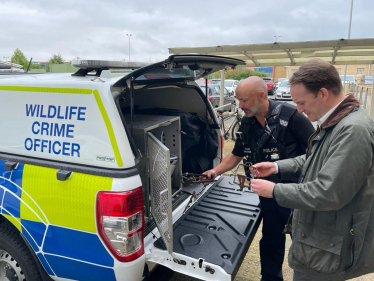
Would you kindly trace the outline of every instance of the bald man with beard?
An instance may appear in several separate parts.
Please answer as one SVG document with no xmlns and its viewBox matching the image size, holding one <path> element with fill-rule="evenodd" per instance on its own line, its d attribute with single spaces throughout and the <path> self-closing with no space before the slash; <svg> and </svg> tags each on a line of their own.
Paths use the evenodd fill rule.
<svg viewBox="0 0 374 281">
<path fill-rule="evenodd" d="M 306 150 L 309 136 L 313 134 L 314 128 L 308 119 L 297 111 L 295 106 L 285 103 L 268 99 L 266 82 L 257 76 L 252 76 L 239 83 L 236 92 L 236 97 L 239 102 L 239 107 L 246 113 L 238 132 L 242 132 L 242 139 L 237 139 L 233 151 L 223 159 L 221 163 L 214 168 L 205 172 L 211 179 L 235 167 L 243 160 L 247 167 L 261 162 L 268 161 L 272 162 L 283 159 L 292 158 L 304 154 Z M 273 198 L 266 198 L 260 197 L 261 210 L 263 218 L 262 238 L 260 242 L 260 252 L 262 281 L 283 280 L 282 270 L 285 248 L 285 235 L 283 231 L 290 218 L 290 209 L 279 206 Z M 265 179 L 274 182 L 284 182 L 276 175 L 272 175 Z M 251 178 L 250 171 L 246 168 L 247 179 Z"/>
</svg>

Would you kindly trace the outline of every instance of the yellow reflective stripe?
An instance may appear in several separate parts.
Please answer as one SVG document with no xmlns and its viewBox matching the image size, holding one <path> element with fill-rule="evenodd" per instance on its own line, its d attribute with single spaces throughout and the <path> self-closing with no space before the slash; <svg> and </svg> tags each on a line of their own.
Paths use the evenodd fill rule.
<svg viewBox="0 0 374 281">
<path fill-rule="evenodd" d="M 0 91 L 16 91 L 39 92 L 47 92 L 58 93 L 79 94 L 92 94 L 92 89 L 63 88 L 38 87 L 19 86 L 0 86 Z M 121 167 L 123 166 L 123 162 L 121 157 L 112 126 L 98 91 L 94 90 L 94 96 L 105 123 L 110 140 L 112 147 L 118 166 Z"/>
<path fill-rule="evenodd" d="M 41 210 L 39 204 L 38 206 L 36 202 L 34 202 L 33 198 L 28 195 L 26 190 L 23 187 L 23 191 L 21 194 L 21 202 L 20 209 L 21 217 L 22 219 L 36 222 L 40 222 L 44 224 L 48 224 L 48 222 L 45 215 Z M 23 182 L 25 179 L 23 175 L 23 177 Z"/>
<path fill-rule="evenodd" d="M 49 223 L 54 225 L 94 233 L 96 232 L 96 214 L 95 209 L 97 192 L 102 190 L 107 191 L 111 190 L 113 178 L 85 174 L 74 172 L 70 178 L 65 181 L 58 181 L 56 175 L 58 169 L 25 164 L 24 168 L 22 182 L 22 189 L 30 196 L 25 196 L 24 191 L 21 196 L 23 201 L 36 211 L 40 208 L 47 218 Z M 21 203 L 20 218 L 38 222 L 41 222 L 36 217 L 32 211 Z M 31 204 L 31 197 L 39 205 Z"/>
<path fill-rule="evenodd" d="M 43 87 L 39 87 L 19 86 L 0 86 L 0 90 L 5 91 L 16 91 L 37 92 L 45 92 L 58 93 L 79 94 L 92 94 L 92 90 L 90 89 L 69 88 L 63 88 Z"/>
<path fill-rule="evenodd" d="M 7 218 L 21 233 L 22 231 L 22 229 L 21 224 L 19 219 L 14 217 L 10 215 L 4 214 L 3 212 L 3 216 Z"/>
<path fill-rule="evenodd" d="M 94 89 L 94 96 L 95 98 L 101 113 L 107 129 L 112 147 L 113 151 L 114 151 L 115 157 L 119 167 L 123 167 L 123 163 L 116 140 L 112 126 L 104 106 L 101 99 L 98 91 Z"/>
</svg>

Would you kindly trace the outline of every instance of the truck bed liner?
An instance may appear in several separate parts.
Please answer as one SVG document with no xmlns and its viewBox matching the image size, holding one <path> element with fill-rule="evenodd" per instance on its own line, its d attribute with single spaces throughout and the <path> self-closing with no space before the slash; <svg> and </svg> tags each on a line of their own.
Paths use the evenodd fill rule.
<svg viewBox="0 0 374 281">
<path fill-rule="evenodd" d="M 240 191 L 238 185 L 233 183 L 233 177 L 223 176 L 214 184 L 210 187 L 208 191 L 199 198 L 174 225 L 173 230 L 173 246 L 174 252 L 198 259 L 203 259 L 207 262 L 221 266 L 225 271 L 233 277 L 235 276 L 240 266 L 257 230 L 261 220 L 261 211 L 259 207 L 259 199 L 257 195 L 245 189 L 245 192 Z M 156 248 L 164 248 L 160 238 L 155 243 Z"/>
</svg>

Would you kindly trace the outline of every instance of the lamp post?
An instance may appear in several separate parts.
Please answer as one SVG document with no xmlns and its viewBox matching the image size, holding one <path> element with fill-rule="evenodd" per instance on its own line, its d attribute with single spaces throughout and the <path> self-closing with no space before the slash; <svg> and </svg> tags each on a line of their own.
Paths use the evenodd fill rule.
<svg viewBox="0 0 374 281">
<path fill-rule="evenodd" d="M 133 34 L 125 34 L 128 36 L 129 42 L 129 62 L 130 60 L 130 39 L 132 35 Z"/>
<path fill-rule="evenodd" d="M 276 44 L 278 39 L 278 38 L 282 36 L 280 36 L 274 35 L 275 39 Z"/>
<path fill-rule="evenodd" d="M 349 24 L 348 39 L 350 39 L 351 28 L 352 18 L 353 4 L 353 0 L 351 0 L 350 18 Z M 345 65 L 344 76 L 343 84 L 344 86 L 344 93 L 345 91 L 345 83 L 346 79 L 347 65 Z"/>
<path fill-rule="evenodd" d="M 7 61 L 9 57 L 10 56 L 5 56 L 3 57 L 5 60 L 5 65 L 7 65 Z M 10 63 L 10 69 L 12 69 L 12 65 Z"/>
</svg>

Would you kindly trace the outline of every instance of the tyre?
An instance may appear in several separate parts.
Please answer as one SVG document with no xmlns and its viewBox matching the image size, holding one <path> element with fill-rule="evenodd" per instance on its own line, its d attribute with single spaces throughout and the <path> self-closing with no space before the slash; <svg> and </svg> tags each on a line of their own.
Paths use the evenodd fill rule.
<svg viewBox="0 0 374 281">
<path fill-rule="evenodd" d="M 238 132 L 240 125 L 239 121 L 237 120 L 233 126 L 231 132 L 231 139 L 234 141 L 236 141 L 236 132 Z"/>
<path fill-rule="evenodd" d="M 10 226 L 3 222 L 0 226 L 0 280 L 5 280 L 24 281 L 28 280 L 37 281 L 42 280 L 41 276 L 38 269 L 36 262 L 25 242 L 21 237 L 19 232 L 14 228 Z"/>
</svg>

